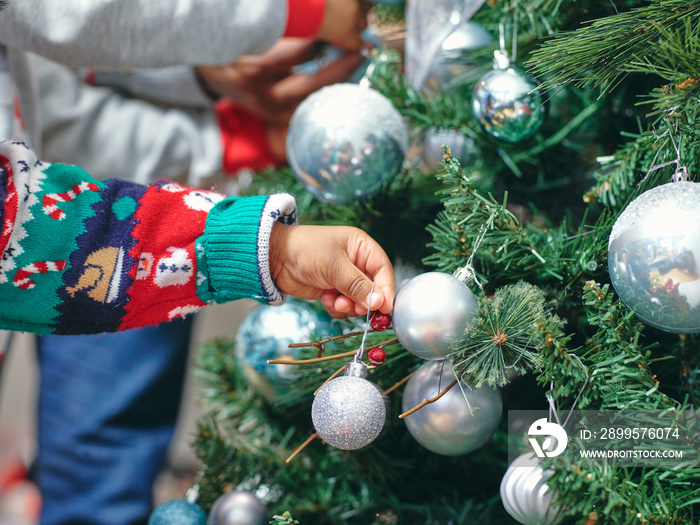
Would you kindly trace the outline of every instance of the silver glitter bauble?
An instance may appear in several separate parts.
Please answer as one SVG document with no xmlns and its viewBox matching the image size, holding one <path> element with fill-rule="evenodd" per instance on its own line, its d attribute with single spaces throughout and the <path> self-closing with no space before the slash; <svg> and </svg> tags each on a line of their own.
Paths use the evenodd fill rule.
<svg viewBox="0 0 700 525">
<path fill-rule="evenodd" d="M 357 363 L 350 363 L 344 376 L 337 377 L 328 382 L 317 392 L 312 405 L 312 419 L 314 427 L 322 440 L 334 447 L 345 450 L 354 450 L 365 446 L 374 441 L 383 428 L 386 418 L 386 410 L 384 398 L 376 385 L 360 376 L 367 366 Z"/>
<path fill-rule="evenodd" d="M 283 395 L 293 390 L 293 383 L 298 373 L 298 367 L 281 364 L 268 364 L 267 360 L 293 360 L 299 358 L 300 348 L 289 348 L 288 344 L 312 341 L 316 336 L 334 335 L 335 330 L 330 317 L 315 310 L 309 303 L 289 298 L 287 302 L 280 306 L 261 305 L 248 313 L 238 329 L 235 340 L 235 354 L 247 380 L 255 390 L 269 401 L 279 401 Z"/>
<path fill-rule="evenodd" d="M 608 264 L 611 281 L 619 297 L 634 313 L 651 326 L 675 333 L 689 333 L 700 332 L 700 185 L 692 182 L 673 182 L 648 190 L 634 200 L 622 213 L 614 224 L 609 240 Z"/>
<path fill-rule="evenodd" d="M 522 140 L 534 134 L 540 126 L 544 117 L 544 106 L 537 88 L 539 84 L 533 77 L 503 62 L 503 67 L 498 66 L 492 71 L 483 76 L 476 85 L 473 92 L 472 103 L 474 115 L 486 132 L 495 138 L 505 142 L 514 143 Z"/>
<path fill-rule="evenodd" d="M 208 525 L 267 525 L 271 517 L 265 505 L 252 494 L 244 491 L 232 491 L 222 495 L 214 502 L 209 515 Z"/>
<path fill-rule="evenodd" d="M 406 283 L 399 291 L 395 299 L 392 321 L 395 333 L 399 341 L 409 352 L 424 359 L 442 359 L 450 353 L 452 343 L 462 335 L 467 325 L 471 323 L 477 312 L 477 300 L 469 288 L 461 281 L 450 274 L 438 272 L 429 272 L 417 276 Z"/>
<path fill-rule="evenodd" d="M 458 130 L 452 129 L 440 129 L 432 127 L 427 130 L 424 138 L 423 149 L 423 158 L 428 169 L 435 170 L 439 168 L 439 164 L 444 159 L 443 145 L 450 148 L 452 157 L 460 159 L 461 165 L 465 166 L 472 162 L 475 156 L 476 151 L 475 142 L 472 138 L 466 136 Z"/>
<path fill-rule="evenodd" d="M 492 40 L 491 34 L 475 22 L 468 20 L 462 20 L 454 24 L 451 31 L 439 45 L 430 63 L 426 78 L 421 89 L 430 92 L 437 93 L 455 88 L 469 81 L 469 72 L 475 69 L 474 65 L 469 63 L 468 52 L 488 46 Z M 441 38 L 440 32 L 435 35 Z"/>
<path fill-rule="evenodd" d="M 500 424 L 502 412 L 502 398 L 499 390 L 488 387 L 471 388 L 461 381 L 435 402 L 428 404 L 404 418 L 407 427 L 412 436 L 424 447 L 436 453 L 451 456 L 461 455 L 473 451 L 485 444 Z M 444 361 L 430 361 L 422 365 L 410 378 L 403 393 L 402 408 L 404 412 L 416 406 L 424 400 L 435 397 L 455 379 L 450 360 Z"/>
<path fill-rule="evenodd" d="M 556 525 L 562 520 L 561 509 L 551 503 L 555 495 L 549 488 L 546 482 L 553 472 L 544 470 L 540 467 L 539 460 L 533 453 L 526 453 L 515 459 L 508 468 L 502 480 L 500 487 L 500 495 L 505 509 L 515 520 L 524 525 Z"/>
<path fill-rule="evenodd" d="M 401 170 L 408 144 L 408 133 L 402 117 L 387 98 L 375 90 L 355 84 L 341 83 L 327 86 L 313 93 L 303 101 L 295 111 L 290 122 L 286 144 L 288 160 L 296 175 L 309 191 L 323 201 L 346 203 L 368 196 L 393 179 Z"/>
</svg>

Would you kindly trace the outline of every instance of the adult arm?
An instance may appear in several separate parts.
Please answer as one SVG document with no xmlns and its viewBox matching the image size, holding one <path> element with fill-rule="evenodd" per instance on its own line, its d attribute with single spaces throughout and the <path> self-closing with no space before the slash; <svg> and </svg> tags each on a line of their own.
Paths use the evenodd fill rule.
<svg viewBox="0 0 700 525">
<path fill-rule="evenodd" d="M 109 67 L 229 64 L 243 54 L 259 54 L 271 47 L 281 36 L 310 37 L 335 43 L 346 50 L 357 50 L 361 44 L 361 32 L 366 26 L 366 4 L 362 0 L 204 0 L 15 0 L 0 15 L 0 43 L 11 49 L 34 52 L 68 65 L 105 68 Z"/>
</svg>

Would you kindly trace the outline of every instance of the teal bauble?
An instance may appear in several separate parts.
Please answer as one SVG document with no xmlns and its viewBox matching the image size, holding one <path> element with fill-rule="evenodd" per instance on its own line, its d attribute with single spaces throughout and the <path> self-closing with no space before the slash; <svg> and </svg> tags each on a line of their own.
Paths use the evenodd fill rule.
<svg viewBox="0 0 700 525">
<path fill-rule="evenodd" d="M 183 499 L 179 499 L 166 502 L 156 508 L 149 517 L 148 525 L 206 525 L 207 521 L 203 510 L 196 504 Z"/>
<path fill-rule="evenodd" d="M 248 382 L 256 392 L 271 402 L 284 403 L 284 395 L 293 393 L 294 381 L 300 372 L 298 366 L 282 364 L 268 364 L 268 360 L 294 360 L 299 358 L 301 348 L 289 348 L 289 344 L 309 342 L 324 336 L 329 336 L 339 332 L 328 315 L 323 311 L 316 310 L 310 302 L 289 298 L 286 303 L 280 306 L 262 305 L 252 310 L 243 321 L 238 330 L 235 340 L 235 355 Z"/>
</svg>

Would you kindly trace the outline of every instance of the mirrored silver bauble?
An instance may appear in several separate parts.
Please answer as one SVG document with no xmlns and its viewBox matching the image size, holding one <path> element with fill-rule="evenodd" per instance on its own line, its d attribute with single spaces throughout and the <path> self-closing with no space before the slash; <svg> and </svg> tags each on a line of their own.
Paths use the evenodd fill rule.
<svg viewBox="0 0 700 525">
<path fill-rule="evenodd" d="M 448 129 L 440 129 L 432 127 L 427 130 L 424 138 L 423 151 L 423 158 L 428 169 L 437 170 L 444 157 L 444 152 L 441 150 L 443 145 L 450 148 L 452 157 L 460 159 L 461 165 L 465 166 L 472 162 L 475 156 L 476 150 L 475 141 L 471 138 L 466 136 L 458 130 L 450 128 Z"/>
<path fill-rule="evenodd" d="M 293 360 L 299 358 L 300 348 L 289 348 L 288 344 L 312 341 L 315 336 L 326 335 L 334 335 L 334 329 L 331 318 L 317 311 L 308 303 L 290 297 L 287 302 L 280 306 L 261 305 L 249 312 L 238 329 L 235 340 L 235 354 L 247 380 L 255 390 L 269 401 L 279 401 L 281 396 L 293 389 L 293 382 L 299 369 L 294 366 L 279 364 L 268 364 L 267 360 Z"/>
<path fill-rule="evenodd" d="M 555 494 L 548 486 L 546 482 L 551 475 L 551 471 L 545 471 L 540 467 L 539 460 L 533 453 L 526 453 L 515 459 L 508 468 L 502 480 L 500 487 L 501 499 L 506 510 L 515 520 L 524 525 L 555 525 L 562 520 L 560 508 L 552 504 Z"/>
<path fill-rule="evenodd" d="M 426 79 L 421 89 L 430 92 L 437 93 L 455 88 L 469 81 L 469 72 L 475 69 L 474 64 L 470 64 L 468 52 L 488 46 L 492 40 L 491 34 L 475 22 L 468 20 L 462 20 L 454 24 L 451 31 L 440 44 L 431 60 Z M 444 36 L 437 32 L 436 36 Z"/>
<path fill-rule="evenodd" d="M 461 381 L 435 402 L 428 404 L 404 418 L 407 427 L 412 436 L 424 447 L 436 453 L 451 456 L 461 455 L 473 451 L 485 444 L 500 424 L 502 412 L 502 398 L 499 390 L 489 387 L 471 388 Z M 402 410 L 407 411 L 416 406 L 423 400 L 435 397 L 455 379 L 450 360 L 426 362 L 412 375 L 407 384 L 402 399 Z"/>
<path fill-rule="evenodd" d="M 385 96 L 370 88 L 348 83 L 340 83 L 324 87 L 307 97 L 295 111 L 290 122 L 286 144 L 288 160 L 296 175 L 308 190 L 321 200 L 332 202 L 347 203 L 370 195 L 389 182 L 401 171 L 408 143 L 408 134 L 402 117 Z"/>
<path fill-rule="evenodd" d="M 385 424 L 386 416 L 386 408 L 383 396 L 376 385 L 358 375 L 344 375 L 333 379 L 327 383 L 317 392 L 312 405 L 312 419 L 314 427 L 321 439 L 331 446 L 345 450 L 352 450 L 364 447 L 376 439 Z M 366 366 L 350 362 L 347 373 L 356 374 L 358 369 Z"/>
<path fill-rule="evenodd" d="M 477 312 L 477 300 L 469 288 L 461 281 L 450 274 L 438 272 L 427 272 L 413 278 L 400 288 L 395 300 L 392 317 L 395 334 L 399 341 L 409 352 L 424 359 L 442 359 L 450 353 L 452 343 L 460 337 L 469 323 L 473 320 Z"/>
<path fill-rule="evenodd" d="M 514 143 L 526 139 L 535 133 L 542 123 L 544 116 L 544 109 L 543 102 L 537 89 L 539 84 L 533 77 L 511 66 L 502 68 L 497 68 L 483 76 L 476 85 L 473 92 L 472 103 L 474 115 L 486 132 L 495 138 L 505 142 Z"/>
<path fill-rule="evenodd" d="M 645 322 L 654 327 L 674 333 L 689 333 L 700 332 L 700 185 L 692 182 L 676 182 L 662 185 L 645 192 L 634 200 L 622 213 L 614 224 L 609 240 L 608 264 L 611 281 L 621 300 Z"/>
<path fill-rule="evenodd" d="M 265 505 L 251 493 L 244 491 L 232 491 L 222 495 L 214 502 L 209 515 L 208 525 L 267 525 L 271 517 Z"/>
</svg>

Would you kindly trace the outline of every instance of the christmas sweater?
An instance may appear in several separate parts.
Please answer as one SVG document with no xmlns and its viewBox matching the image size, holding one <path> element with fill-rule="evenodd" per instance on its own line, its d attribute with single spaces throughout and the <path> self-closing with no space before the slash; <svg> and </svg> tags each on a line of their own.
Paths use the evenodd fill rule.
<svg viewBox="0 0 700 525">
<path fill-rule="evenodd" d="M 77 166 L 40 162 L 33 151 L 20 141 L 0 142 L 0 254 L 0 329 L 65 334 L 109 332 L 160 323 L 195 312 L 210 302 L 224 302 L 246 297 L 270 304 L 281 304 L 285 297 L 272 280 L 269 269 L 269 235 L 276 220 L 290 225 L 296 222 L 295 200 L 287 194 L 227 198 L 214 192 L 190 189 L 165 180 L 146 186 L 117 179 L 95 180 Z"/>
</svg>

